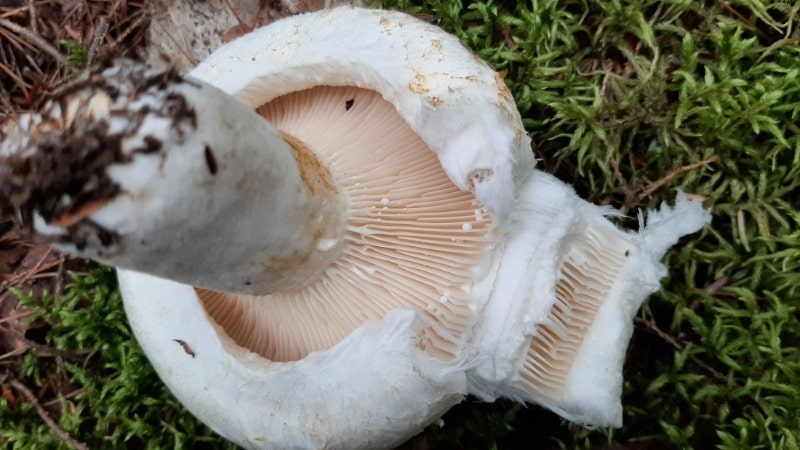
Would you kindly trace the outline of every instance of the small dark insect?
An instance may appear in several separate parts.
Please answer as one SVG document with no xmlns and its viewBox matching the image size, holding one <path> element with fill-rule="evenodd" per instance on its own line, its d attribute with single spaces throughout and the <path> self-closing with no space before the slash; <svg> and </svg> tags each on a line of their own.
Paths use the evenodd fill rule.
<svg viewBox="0 0 800 450">
<path fill-rule="evenodd" d="M 624 253 L 625 257 L 628 257 L 630 254 L 630 250 L 626 249 Z"/>
<path fill-rule="evenodd" d="M 196 356 L 195 352 L 193 351 L 185 341 L 178 339 L 173 339 L 174 342 L 178 343 L 182 347 L 185 352 L 185 353 L 193 358 L 197 357 Z"/>
<path fill-rule="evenodd" d="M 216 160 L 214 155 L 210 147 L 206 144 L 204 151 L 205 158 L 208 169 L 211 175 L 216 175 L 218 169 Z"/>
<path fill-rule="evenodd" d="M 354 106 L 354 102 L 355 100 L 353 97 L 352 99 L 346 100 L 345 105 L 346 111 L 348 111 Z"/>
</svg>

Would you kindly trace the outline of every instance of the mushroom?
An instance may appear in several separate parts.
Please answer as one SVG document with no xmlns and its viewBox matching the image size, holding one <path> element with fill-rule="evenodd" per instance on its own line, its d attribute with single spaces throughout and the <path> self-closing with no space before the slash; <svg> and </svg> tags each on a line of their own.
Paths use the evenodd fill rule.
<svg viewBox="0 0 800 450">
<path fill-rule="evenodd" d="M 487 401 L 502 396 L 543 405 L 571 420 L 594 425 L 621 425 L 621 367 L 635 312 L 666 272 L 659 259 L 680 236 L 697 230 L 710 219 L 700 203 L 678 193 L 676 205 L 651 212 L 638 232 L 621 231 L 606 218 L 618 213 L 582 201 L 569 186 L 537 170 L 518 112 L 501 76 L 453 37 L 434 26 L 399 12 L 342 7 L 283 19 L 223 46 L 185 77 L 173 71 L 153 73 L 138 63 L 122 60 L 90 72 L 57 92 L 43 110 L 7 127 L 0 149 L 0 204 L 30 226 L 35 236 L 62 250 L 116 266 L 126 311 L 136 337 L 163 381 L 188 409 L 220 434 L 246 448 L 372 448 L 397 446 L 471 393 Z"/>
</svg>

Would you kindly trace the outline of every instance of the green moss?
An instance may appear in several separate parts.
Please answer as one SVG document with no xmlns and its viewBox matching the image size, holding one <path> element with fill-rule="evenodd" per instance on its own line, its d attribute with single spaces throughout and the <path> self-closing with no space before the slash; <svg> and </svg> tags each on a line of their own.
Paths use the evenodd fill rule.
<svg viewBox="0 0 800 450">
<path fill-rule="evenodd" d="M 66 59 L 70 67 L 82 66 L 88 63 L 90 51 L 88 47 L 72 40 L 60 40 L 59 44 L 67 49 L 67 57 Z"/>
<path fill-rule="evenodd" d="M 225 448 L 224 441 L 191 416 L 169 393 L 159 380 L 135 341 L 125 319 L 114 273 L 111 269 L 101 268 L 84 277 L 77 277 L 55 301 L 48 296 L 38 300 L 19 292 L 18 297 L 33 310 L 32 324 L 48 324 L 43 344 L 56 352 L 30 352 L 22 359 L 18 376 L 26 385 L 39 387 L 52 386 L 60 390 L 60 396 L 48 395 L 54 399 L 47 407 L 48 412 L 63 430 L 92 449 L 114 448 L 156 449 L 177 448 Z M 0 442 L 8 449 L 42 449 L 67 448 L 38 416 L 31 403 L 10 404 L 6 398 L 0 401 Z"/>
</svg>

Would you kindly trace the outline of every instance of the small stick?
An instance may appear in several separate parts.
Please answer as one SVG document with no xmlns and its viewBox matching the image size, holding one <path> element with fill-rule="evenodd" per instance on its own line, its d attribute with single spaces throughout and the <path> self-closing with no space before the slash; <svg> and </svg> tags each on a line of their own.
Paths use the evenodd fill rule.
<svg viewBox="0 0 800 450">
<path fill-rule="evenodd" d="M 58 265 L 58 261 L 52 261 L 45 263 L 46 259 L 55 251 L 51 248 L 48 248 L 46 252 L 38 260 L 33 267 L 27 270 L 23 273 L 16 276 L 12 279 L 12 284 L 17 282 L 21 280 L 23 281 L 34 277 L 40 273 L 53 267 Z"/>
<path fill-rule="evenodd" d="M 252 26 L 251 28 L 239 15 L 238 12 L 235 7 L 231 4 L 229 0 L 225 0 L 225 3 L 228 8 L 237 20 L 238 24 L 248 30 L 252 30 Z"/>
<path fill-rule="evenodd" d="M 0 26 L 5 28 L 14 33 L 16 33 L 26 38 L 30 42 L 55 59 L 60 64 L 67 65 L 66 57 L 60 53 L 53 47 L 38 35 L 6 19 L 0 19 Z"/>
<path fill-rule="evenodd" d="M 138 12 L 132 17 L 136 17 L 131 24 L 126 27 L 119 35 L 116 39 L 116 42 L 120 42 L 127 38 L 131 34 L 132 30 L 135 30 L 147 20 L 148 20 L 152 17 L 149 11 L 147 12 Z"/>
<path fill-rule="evenodd" d="M 66 259 L 65 255 L 59 255 L 58 260 L 58 266 L 56 274 L 55 283 L 53 290 L 53 294 L 54 298 L 58 298 L 60 296 L 63 286 L 63 282 L 65 274 L 64 267 Z"/>
<path fill-rule="evenodd" d="M 74 439 L 56 424 L 39 402 L 35 395 L 22 383 L 19 381 L 14 379 L 9 382 L 18 391 L 32 404 L 33 404 L 39 416 L 57 436 L 62 441 L 67 443 L 77 450 L 88 450 L 88 447 L 84 444 Z"/>
<path fill-rule="evenodd" d="M 719 157 L 715 155 L 707 159 L 693 164 L 680 167 L 673 170 L 662 178 L 656 181 L 649 186 L 640 194 L 636 198 L 637 202 L 641 202 L 644 198 L 649 196 L 669 181 L 681 174 L 709 164 L 718 161 Z"/>
<path fill-rule="evenodd" d="M 726 275 L 713 282 L 704 289 L 705 293 L 709 295 L 714 295 L 728 283 L 729 279 Z"/>
<path fill-rule="evenodd" d="M 261 14 L 264 9 L 263 7 L 265 2 L 259 2 L 258 6 L 254 15 L 250 29 L 254 29 L 258 27 L 259 23 L 258 22 Z"/>
<path fill-rule="evenodd" d="M 658 19 L 659 19 L 663 9 L 663 3 L 659 3 L 657 8 L 648 22 L 648 24 L 652 27 Z M 634 51 L 635 54 L 638 54 L 641 49 L 643 43 L 640 39 L 636 44 Z"/>
<path fill-rule="evenodd" d="M 16 82 L 18 86 L 25 88 L 29 88 L 31 86 L 27 83 L 22 79 L 18 77 L 18 75 L 13 72 L 4 65 L 0 63 L 0 70 L 5 73 Z"/>
<path fill-rule="evenodd" d="M 23 312 L 18 312 L 7 316 L 0 319 L 0 324 L 8 322 L 17 321 L 17 320 L 26 318 L 32 315 L 34 311 L 25 311 Z"/>
<path fill-rule="evenodd" d="M 644 325 L 648 331 L 652 332 L 664 341 L 672 346 L 676 351 L 682 351 L 687 347 L 679 342 L 673 337 L 659 328 L 652 319 L 645 319 L 640 317 L 636 317 L 634 322 Z M 705 363 L 695 356 L 691 355 L 689 359 L 700 367 L 708 372 L 719 381 L 725 383 L 732 382 L 734 386 L 738 386 L 738 383 Z"/>
<path fill-rule="evenodd" d="M 179 51 L 188 62 L 190 66 L 196 66 L 197 62 L 193 58 L 174 37 L 163 25 L 159 24 L 162 30 L 178 49 Z"/>
<path fill-rule="evenodd" d="M 64 399 L 69 399 L 81 394 L 82 394 L 87 390 L 84 388 L 78 388 L 69 393 L 61 395 L 61 398 L 57 398 L 44 403 L 44 407 L 50 407 L 60 402 L 62 397 Z"/>
<path fill-rule="evenodd" d="M 38 26 L 37 22 L 36 11 L 34 3 L 34 0 L 28 0 L 28 8 L 30 16 L 30 23 L 34 34 L 35 32 L 38 36 Z"/>
<path fill-rule="evenodd" d="M 6 353 L 2 354 L 0 354 L 0 361 L 1 361 L 15 357 L 28 351 L 30 349 L 26 348 L 17 348 L 19 349 L 12 350 Z"/>
<path fill-rule="evenodd" d="M 109 22 L 103 17 L 99 17 L 99 23 L 95 31 L 95 35 L 89 50 L 87 60 L 87 65 L 91 65 L 99 50 L 103 43 L 109 28 Z"/>
</svg>

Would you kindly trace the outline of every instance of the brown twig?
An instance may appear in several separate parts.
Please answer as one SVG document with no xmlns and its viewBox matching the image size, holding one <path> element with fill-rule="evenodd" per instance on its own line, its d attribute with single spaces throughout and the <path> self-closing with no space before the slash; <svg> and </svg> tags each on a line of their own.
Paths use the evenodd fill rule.
<svg viewBox="0 0 800 450">
<path fill-rule="evenodd" d="M 643 201 L 643 199 L 649 196 L 665 184 L 674 178 L 684 173 L 712 163 L 718 161 L 719 158 L 716 154 L 711 157 L 702 161 L 677 168 L 668 173 L 667 175 L 656 181 L 651 184 L 639 194 L 636 198 L 637 203 Z"/>
<path fill-rule="evenodd" d="M 713 295 L 717 294 L 717 292 L 728 284 L 729 279 L 726 275 L 717 279 L 706 287 L 704 290 L 705 293 L 709 295 Z"/>
<path fill-rule="evenodd" d="M 73 362 L 81 361 L 86 359 L 87 355 L 91 355 L 92 351 L 88 349 L 74 350 L 61 350 L 42 344 L 40 344 L 24 337 L 21 332 L 14 330 L 10 330 L 6 329 L 0 329 L 5 333 L 14 333 L 18 335 L 18 339 L 24 346 L 10 351 L 4 354 L 0 355 L 0 361 L 31 351 L 34 353 L 37 358 L 51 357 L 54 358 L 61 358 Z M 25 316 L 17 316 L 20 317 L 27 317 Z"/>
<path fill-rule="evenodd" d="M 13 358 L 14 357 L 25 353 L 30 349 L 26 348 L 19 348 L 10 351 L 3 354 L 0 354 L 0 362 L 4 361 L 4 360 Z"/>
<path fill-rule="evenodd" d="M 8 322 L 17 322 L 21 319 L 23 319 L 32 315 L 34 311 L 26 311 L 22 312 L 18 312 L 14 314 L 9 315 L 0 319 L 0 324 Z"/>
<path fill-rule="evenodd" d="M 140 29 L 141 26 L 147 21 L 151 19 L 151 10 L 142 10 L 137 12 L 134 16 L 131 16 L 132 21 L 129 25 L 122 30 L 116 38 L 116 43 L 121 42 L 129 36 L 133 32 Z"/>
<path fill-rule="evenodd" d="M 30 22 L 31 28 L 34 33 L 38 34 L 38 29 L 36 9 L 35 7 L 34 0 L 28 0 L 28 9 L 30 17 Z"/>
<path fill-rule="evenodd" d="M 663 3 L 659 3 L 655 11 L 648 22 L 648 23 L 652 28 L 658 19 L 659 20 L 663 10 Z M 640 39 L 635 47 L 634 52 L 637 55 L 640 51 L 643 43 Z"/>
<path fill-rule="evenodd" d="M 16 82 L 18 86 L 25 88 L 29 88 L 31 86 L 22 79 L 15 73 L 3 64 L 0 64 L 0 69 Z"/>
<path fill-rule="evenodd" d="M 58 259 L 58 265 L 57 269 L 56 274 L 55 284 L 53 288 L 53 297 L 58 298 L 62 291 L 65 273 L 64 269 L 66 258 L 63 254 L 59 254 Z"/>
<path fill-rule="evenodd" d="M 93 352 L 89 349 L 67 350 L 61 350 L 45 345 L 38 343 L 26 338 L 25 343 L 29 349 L 33 351 L 36 357 L 61 358 L 72 362 L 83 361 Z"/>
<path fill-rule="evenodd" d="M 98 25 L 95 30 L 94 37 L 88 53 L 87 60 L 87 65 L 91 65 L 100 49 L 105 39 L 105 37 L 109 29 L 109 22 L 104 17 L 100 17 L 99 20 Z"/>
<path fill-rule="evenodd" d="M 238 12 L 235 7 L 231 4 L 229 0 L 224 0 L 224 2 L 233 15 L 236 19 L 239 25 L 243 27 L 249 31 L 253 28 L 245 22 L 239 15 Z"/>
<path fill-rule="evenodd" d="M 188 61 L 190 66 L 196 66 L 197 62 L 183 47 L 167 29 L 163 25 L 159 23 L 159 25 L 168 38 L 175 44 L 179 51 L 182 55 Z"/>
<path fill-rule="evenodd" d="M 751 30 L 759 34 L 764 34 L 761 32 L 753 21 L 745 17 L 730 5 L 730 3 L 724 0 L 718 0 L 718 3 L 728 12 L 737 18 L 743 23 L 747 25 Z"/>
<path fill-rule="evenodd" d="M 75 397 L 86 392 L 86 388 L 78 388 L 66 394 L 63 394 L 56 398 L 44 403 L 44 407 L 51 407 L 59 403 L 63 399 L 67 400 Z"/>
<path fill-rule="evenodd" d="M 22 36 L 41 50 L 53 57 L 59 64 L 66 65 L 67 63 L 66 57 L 57 51 L 53 46 L 48 43 L 38 35 L 6 19 L 0 19 L 0 26 L 5 28 L 14 33 L 16 33 Z"/>
<path fill-rule="evenodd" d="M 673 347 L 676 351 L 682 351 L 686 349 L 686 346 L 669 334 L 659 328 L 653 319 L 649 318 L 635 317 L 635 323 L 642 325 L 650 332 L 654 334 Z M 696 357 L 690 354 L 689 359 L 694 363 L 709 373 L 715 378 L 721 382 L 726 383 L 730 382 L 737 386 L 739 385 L 732 379 L 713 368 Z"/>
<path fill-rule="evenodd" d="M 31 268 L 24 272 L 16 273 L 14 278 L 12 278 L 11 283 L 13 285 L 15 281 L 31 279 L 43 271 L 51 269 L 59 264 L 58 260 L 52 261 L 46 263 L 47 258 L 54 253 L 54 249 L 48 247 L 45 252 Z"/>
<path fill-rule="evenodd" d="M 12 379 L 10 383 L 14 389 L 15 389 L 22 395 L 34 406 L 38 415 L 56 435 L 61 441 L 65 442 L 77 450 L 88 450 L 87 446 L 73 438 L 56 424 L 54 420 L 52 419 L 33 393 L 22 383 L 18 380 Z"/>
<path fill-rule="evenodd" d="M 253 18 L 251 24 L 251 29 L 255 29 L 259 26 L 259 22 L 260 16 L 265 8 L 264 9 L 265 3 L 263 1 L 258 4 L 256 11 L 253 16 Z"/>
</svg>

